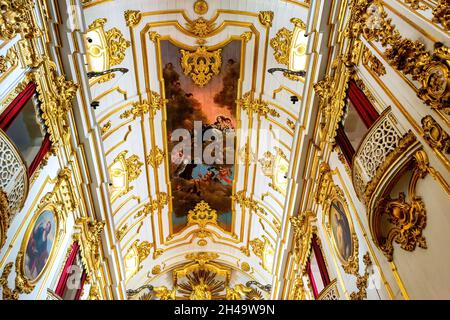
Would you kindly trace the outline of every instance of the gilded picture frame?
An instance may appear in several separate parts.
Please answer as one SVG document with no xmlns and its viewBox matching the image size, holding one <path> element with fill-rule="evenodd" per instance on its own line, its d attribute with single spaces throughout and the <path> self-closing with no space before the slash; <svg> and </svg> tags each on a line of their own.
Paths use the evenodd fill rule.
<svg viewBox="0 0 450 320">
<path fill-rule="evenodd" d="M 323 216 L 325 220 L 325 228 L 335 254 L 341 263 L 345 273 L 357 275 L 359 271 L 359 264 L 358 251 L 359 247 L 357 234 L 356 234 L 347 201 L 345 198 L 341 189 L 334 184 L 331 192 L 324 204 L 323 210 L 324 210 Z M 341 235 L 337 236 L 336 231 L 338 228 L 342 231 Z"/>
<path fill-rule="evenodd" d="M 21 247 L 16 259 L 16 269 L 17 277 L 16 282 L 21 283 L 21 291 L 25 293 L 30 293 L 39 282 L 52 264 L 55 255 L 58 250 L 60 244 L 60 240 L 64 237 L 64 229 L 62 228 L 64 225 L 64 217 L 61 213 L 63 212 L 63 205 L 54 199 L 54 193 L 47 193 L 42 199 L 29 223 L 22 240 Z M 43 265 L 38 267 L 39 270 L 35 276 L 30 276 L 29 266 L 27 269 L 25 264 L 30 262 L 29 257 L 27 260 L 27 256 L 30 252 L 30 241 L 33 234 L 35 234 L 36 227 L 40 225 L 41 222 L 50 223 L 53 235 L 50 236 L 51 246 L 47 256 Z M 44 215 L 51 216 L 53 220 L 44 220 L 40 218 Z M 48 251 L 48 244 L 45 245 Z M 50 239 L 46 238 L 46 242 Z"/>
</svg>

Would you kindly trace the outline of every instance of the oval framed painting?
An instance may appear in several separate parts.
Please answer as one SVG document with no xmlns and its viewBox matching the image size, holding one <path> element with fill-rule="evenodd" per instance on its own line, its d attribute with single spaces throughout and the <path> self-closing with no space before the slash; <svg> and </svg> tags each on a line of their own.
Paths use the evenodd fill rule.
<svg viewBox="0 0 450 320">
<path fill-rule="evenodd" d="M 351 274 L 355 274 L 359 271 L 358 250 L 358 241 L 345 198 L 337 196 L 335 196 L 329 201 L 328 216 L 328 224 L 329 236 L 337 256 L 342 263 L 342 266 L 345 272 Z"/>
<path fill-rule="evenodd" d="M 38 282 L 40 278 L 44 273 L 53 254 L 58 238 L 58 220 L 53 206 L 47 205 L 35 214 L 24 236 L 21 248 L 21 253 L 24 255 L 21 263 L 18 267 L 23 278 L 27 280 L 30 284 L 34 284 Z"/>
<path fill-rule="evenodd" d="M 343 262 L 348 262 L 351 257 L 352 257 L 354 249 L 352 235 L 352 229 L 345 209 L 341 201 L 336 199 L 331 202 L 329 217 L 330 226 L 331 228 L 332 238 L 336 251 Z"/>
</svg>

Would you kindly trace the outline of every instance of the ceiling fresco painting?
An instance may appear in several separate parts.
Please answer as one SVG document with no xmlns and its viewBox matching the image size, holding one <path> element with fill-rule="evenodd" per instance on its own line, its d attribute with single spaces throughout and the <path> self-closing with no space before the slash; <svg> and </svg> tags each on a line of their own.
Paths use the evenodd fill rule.
<svg viewBox="0 0 450 320">
<path fill-rule="evenodd" d="M 170 156 L 170 183 L 172 198 L 172 232 L 177 233 L 187 225 L 188 212 L 203 200 L 216 212 L 218 225 L 226 231 L 231 232 L 233 219 L 232 196 L 234 169 L 236 114 L 236 103 L 240 70 L 241 41 L 232 41 L 220 49 L 209 52 L 202 46 L 194 52 L 186 51 L 177 47 L 168 41 L 161 41 L 161 52 L 163 63 L 163 73 L 166 102 L 168 144 Z M 187 145 L 181 144 L 179 139 L 189 137 Z M 204 53 L 198 52 L 204 49 Z"/>
</svg>

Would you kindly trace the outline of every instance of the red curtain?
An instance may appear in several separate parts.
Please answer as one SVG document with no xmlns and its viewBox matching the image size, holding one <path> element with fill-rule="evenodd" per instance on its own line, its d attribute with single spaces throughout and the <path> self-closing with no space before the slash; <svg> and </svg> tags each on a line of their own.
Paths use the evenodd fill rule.
<svg viewBox="0 0 450 320">
<path fill-rule="evenodd" d="M 26 104 L 36 92 L 36 84 L 31 81 L 26 87 L 12 102 L 4 111 L 0 116 L 0 128 L 4 131 L 6 131 L 20 112 L 24 108 Z"/>
<path fill-rule="evenodd" d="M 57 285 L 55 292 L 58 296 L 63 297 L 67 284 L 68 279 L 71 274 L 69 269 L 75 262 L 78 252 L 80 248 L 78 242 L 74 242 L 69 256 L 65 263 L 63 271 Z M 80 283 L 80 287 L 77 291 L 75 298 L 75 300 L 79 300 L 81 295 L 82 289 L 84 285 L 87 275 L 83 268 L 83 271 Z"/>
<path fill-rule="evenodd" d="M 355 151 L 346 134 L 342 125 L 343 124 L 339 124 L 339 126 L 337 130 L 336 141 L 336 142 L 340 148 L 347 162 L 350 167 L 352 166 L 352 160 L 353 156 L 355 153 Z"/>
<path fill-rule="evenodd" d="M 379 116 L 378 112 L 376 110 L 372 104 L 361 89 L 357 85 L 354 80 L 350 80 L 349 84 L 348 93 L 348 97 L 358 113 L 360 117 L 368 129 L 373 124 Z"/>
<path fill-rule="evenodd" d="M 38 167 L 41 162 L 47 153 L 48 152 L 50 151 L 51 143 L 49 138 L 49 134 L 46 134 L 46 135 L 43 141 L 40 149 L 38 153 L 31 164 L 30 165 L 28 169 L 28 176 L 31 176 Z"/>
<path fill-rule="evenodd" d="M 23 109 L 27 103 L 33 96 L 36 92 L 36 83 L 30 82 L 26 87 L 11 103 L 4 111 L 0 116 L 0 127 L 3 131 L 7 131 L 8 129 L 19 114 Z M 44 139 L 42 143 L 41 147 L 38 153 L 33 161 L 30 165 L 28 169 L 28 176 L 31 176 L 38 167 L 48 151 L 50 150 L 51 144 L 48 133 Z"/>
<path fill-rule="evenodd" d="M 314 252 L 319 268 L 321 276 L 322 281 L 325 288 L 331 282 L 328 273 L 323 255 L 319 245 L 318 242 L 317 236 L 313 233 L 312 245 L 312 249 Z"/>
<path fill-rule="evenodd" d="M 311 245 L 312 253 L 314 253 L 315 258 L 318 265 L 319 270 L 323 286 L 326 287 L 331 283 L 328 273 L 323 255 L 318 242 L 317 236 L 313 233 L 312 243 Z M 311 265 L 311 254 L 307 263 L 306 268 L 310 281 L 313 290 L 313 294 L 316 300 L 319 297 L 320 293 L 317 288 L 316 280 L 312 272 Z"/>
<path fill-rule="evenodd" d="M 314 298 L 317 299 L 319 295 L 313 273 L 312 274 L 311 266 L 311 262 L 309 259 L 306 266 L 306 268 L 310 281 L 313 291 Z"/>
</svg>

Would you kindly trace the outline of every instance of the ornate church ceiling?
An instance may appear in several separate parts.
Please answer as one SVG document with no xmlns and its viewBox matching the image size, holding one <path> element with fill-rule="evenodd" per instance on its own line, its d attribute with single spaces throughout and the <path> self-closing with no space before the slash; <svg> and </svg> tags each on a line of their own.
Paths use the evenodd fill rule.
<svg viewBox="0 0 450 320">
<path fill-rule="evenodd" d="M 117 67 L 129 69 L 126 74 L 115 73 L 89 79 L 91 101 L 97 101 L 95 115 L 100 127 L 104 153 L 109 173 L 109 187 L 115 233 L 121 247 L 127 289 L 132 290 L 144 286 L 159 287 L 161 299 L 164 295 L 194 296 L 192 283 L 211 274 L 198 275 L 198 266 L 190 268 L 195 253 L 214 253 L 209 259 L 210 273 L 223 276 L 212 293 L 217 297 L 234 294 L 226 288 L 234 287 L 243 296 L 264 294 L 257 287 L 252 291 L 234 285 L 255 281 L 263 285 L 272 283 L 272 270 L 275 263 L 275 247 L 282 228 L 282 219 L 289 182 L 288 175 L 290 161 L 299 155 L 292 154 L 296 122 L 303 116 L 300 108 L 305 79 L 288 73 L 267 73 L 268 68 L 281 67 L 296 70 L 305 69 L 307 42 L 305 35 L 309 4 L 299 1 L 137 1 L 84 1 L 83 14 L 88 29 L 85 39 L 88 71 L 101 71 Z M 185 268 L 184 279 L 175 278 L 180 267 Z M 181 149 L 179 141 L 188 141 Z"/>
</svg>

